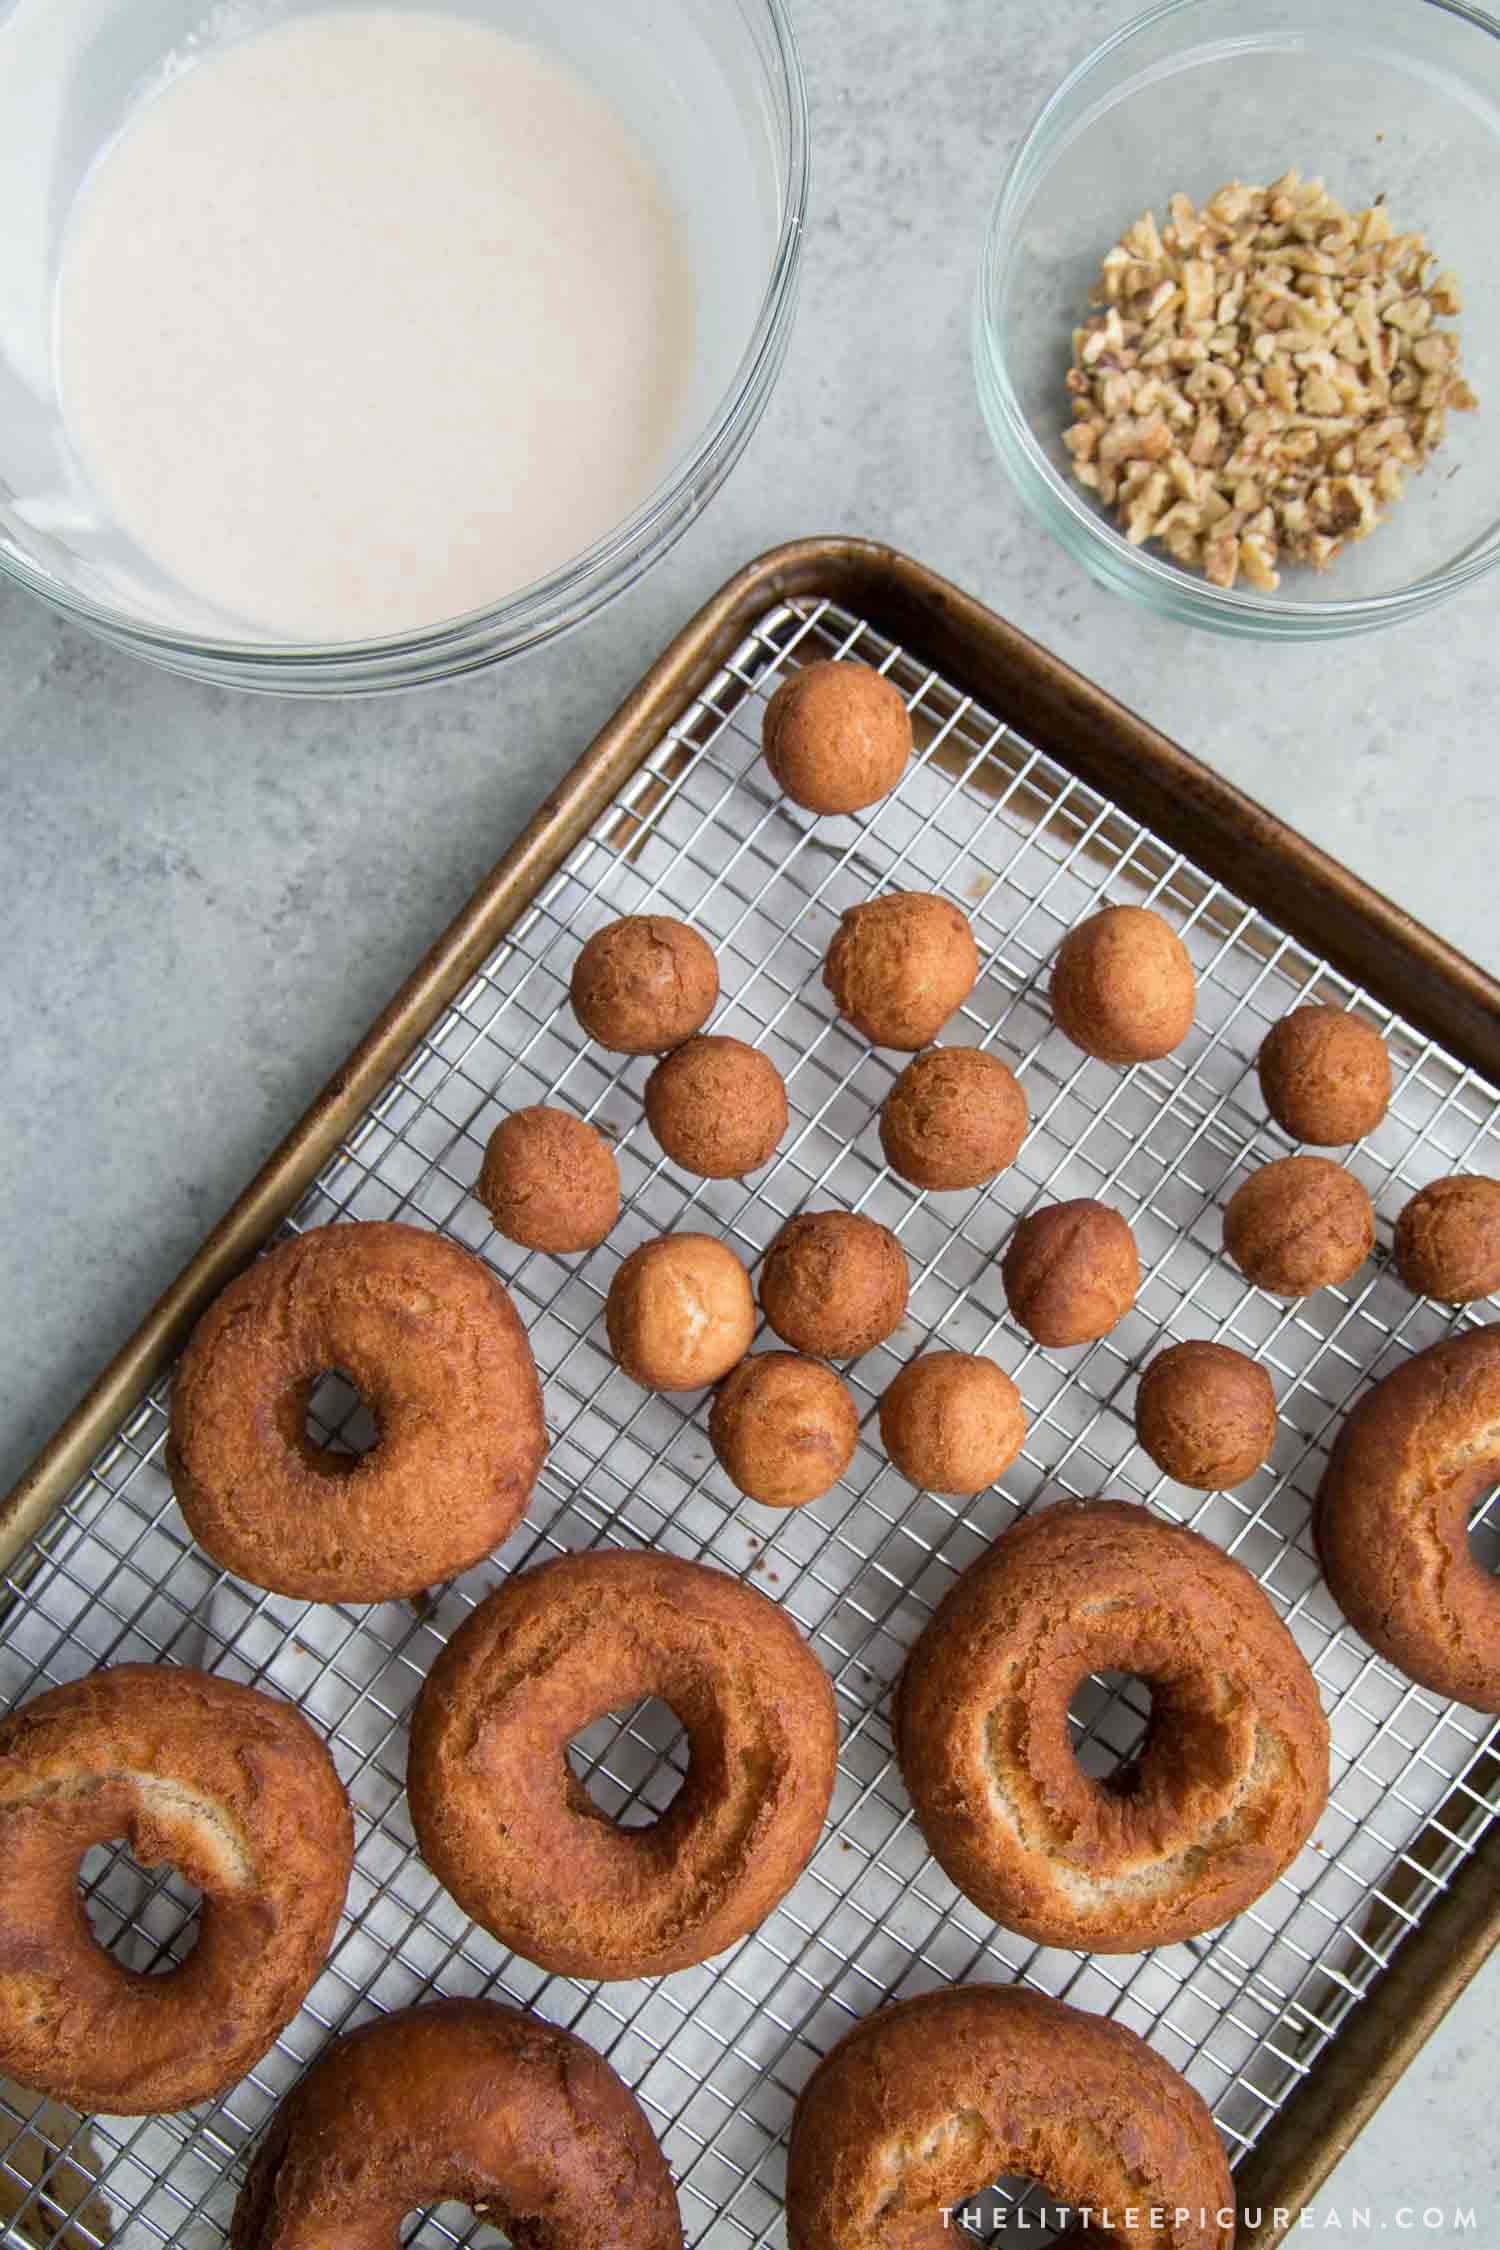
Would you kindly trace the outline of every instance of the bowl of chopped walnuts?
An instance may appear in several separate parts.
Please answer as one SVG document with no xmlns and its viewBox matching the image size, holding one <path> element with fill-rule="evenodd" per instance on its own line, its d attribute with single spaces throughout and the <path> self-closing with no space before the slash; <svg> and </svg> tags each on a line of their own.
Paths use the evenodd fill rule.
<svg viewBox="0 0 1500 2250">
<path fill-rule="evenodd" d="M 1068 77 L 1041 113 L 1006 178 L 989 225 L 976 297 L 973 350 L 981 408 L 999 453 L 1027 504 L 1098 580 L 1169 616 L 1247 638 L 1316 638 L 1369 630 L 1424 610 L 1500 564 L 1500 42 L 1500 21 L 1461 0 L 1168 0 L 1114 35 Z"/>
</svg>

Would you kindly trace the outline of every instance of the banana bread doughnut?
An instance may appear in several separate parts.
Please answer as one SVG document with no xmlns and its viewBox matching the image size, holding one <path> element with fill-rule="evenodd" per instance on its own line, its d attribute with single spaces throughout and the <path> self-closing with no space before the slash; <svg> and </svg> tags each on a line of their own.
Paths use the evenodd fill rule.
<svg viewBox="0 0 1500 2250">
<path fill-rule="evenodd" d="M 1196 980 L 1190 956 L 1178 935 L 1157 911 L 1128 905 L 1101 909 L 1065 935 L 1055 956 L 1050 992 L 1055 1023 L 1084 1053 L 1119 1065 L 1163 1058 L 1177 1047 L 1192 1028 L 1196 1002 Z"/>
<path fill-rule="evenodd" d="M 647 1123 L 665 1154 L 687 1171 L 710 1179 L 739 1178 L 769 1162 L 786 1131 L 790 1115 L 784 1080 L 769 1056 L 733 1037 L 694 1036 L 659 1061 L 643 1090 Z"/>
<path fill-rule="evenodd" d="M 1026 1425 L 1023 1404 L 1014 1381 L 988 1356 L 937 1349 L 917 1356 L 903 1367 L 882 1395 L 878 1412 L 882 1440 L 893 1463 L 912 1484 L 941 1495 L 972 1496 L 992 1486 L 1014 1458 L 1024 1441 Z"/>
<path fill-rule="evenodd" d="M 1301 1849 L 1322 1811 L 1328 1789 L 1328 1730 L 1311 1671 L 1268 1599 L 1243 1567 L 1203 1538 L 1126 1503 L 1064 1501 L 1016 1524 L 953 1585 L 911 1652 L 899 1683 L 895 1729 L 899 1757 L 920 1828 L 947 1875 L 984 1913 L 1039 1943 L 1116 1954 L 1174 1942 L 1222 1924 L 1267 1890 Z M 1109 1669 L 1139 1675 L 1153 1692 L 1150 1728 L 1139 1758 L 1101 1783 L 1086 1776 L 1069 1742 L 1068 1703 L 1087 1675 Z"/>
<path fill-rule="evenodd" d="M 807 810 L 823 814 L 852 813 L 878 801 L 899 783 L 913 749 L 913 724 L 901 691 L 884 675 L 857 661 L 823 660 L 809 664 L 783 681 L 769 700 L 763 723 L 762 748 L 768 767 L 785 795 Z"/>
<path fill-rule="evenodd" d="M 934 894 L 891 891 L 845 912 L 828 951 L 822 976 L 840 1015 L 874 1045 L 912 1051 L 927 1045 L 968 997 L 979 976 L 980 958 L 969 920 L 953 902 Z"/>
<path fill-rule="evenodd" d="M 1349 1144 L 1374 1131 L 1386 1114 L 1391 1097 L 1392 1075 L 1388 1049 L 1376 1028 L 1350 1012 L 1333 1006 L 1310 1004 L 1295 1009 L 1274 1026 L 1261 1044 L 1256 1065 L 1262 1093 L 1271 1115 L 1293 1139 L 1319 1147 Z"/>
<path fill-rule="evenodd" d="M 692 1390 L 718 1382 L 749 1350 L 755 1327 L 754 1305 L 748 1273 L 737 1255 L 718 1238 L 694 1232 L 659 1236 L 637 1247 L 621 1264 L 611 1282 L 604 1311 L 610 1350 L 621 1369 L 645 1388 L 670 1391 Z"/>
<path fill-rule="evenodd" d="M 292 1706 L 248 1686 L 185 1667 L 123 1663 L 39 1694 L 0 1727 L 0 2071 L 84 2112 L 141 2115 L 173 2111 L 214 2096 L 241 2078 L 269 2049 L 321 1971 L 338 1922 L 353 1861 L 349 1802 L 322 1741 Z M 77 1887 L 80 1863 L 91 1846 L 123 1840 L 142 1867 L 170 1864 L 203 1893 L 196 1946 L 183 1963 L 159 1975 L 130 1971 L 96 1942 Z"/>
<path fill-rule="evenodd" d="M 611 1979 L 656 1976 L 706 1960 L 743 1937 L 769 1914 L 797 1878 L 817 1843 L 831 1796 L 838 1748 L 832 1684 L 791 1620 L 757 1591 L 717 1571 L 664 1553 L 571 1554 L 510 1578 L 469 1616 L 436 1661 L 414 1709 L 408 1775 L 410 1809 L 424 1860 L 467 1913 L 524 1958 L 563 1975 Z M 689 1769 L 675 1800 L 651 1827 L 623 1829 L 599 1811 L 566 1762 L 569 1739 L 602 1715 L 654 1694 L 671 1706 L 690 1737 Z"/>
<path fill-rule="evenodd" d="M 981 1048 L 955 1046 L 933 1048 L 917 1056 L 899 1075 L 883 1103 L 879 1117 L 879 1138 L 887 1164 L 911 1185 L 930 1190 L 968 1189 L 985 1183 L 1014 1161 L 1024 1140 L 1029 1120 L 1027 1097 L 1017 1078 L 1000 1058 Z"/>
<path fill-rule="evenodd" d="M 1232 1347 L 1205 1339 L 1189 1339 L 1167 1347 L 1148 1363 L 1137 1390 L 1134 1417 L 1137 1438 L 1156 1466 L 1178 1481 L 1198 1490 L 1226 1490 L 1249 1478 L 1268 1458 L 1276 1438 L 1277 1410 L 1273 1382 L 1263 1366 Z"/>
<path fill-rule="evenodd" d="M 1375 1214 L 1369 1192 L 1352 1173 L 1328 1158 L 1300 1155 L 1273 1160 L 1256 1169 L 1237 1187 L 1225 1208 L 1222 1223 L 1224 1249 L 1248 1280 L 1275 1296 L 1295 1299 L 1349 1280 L 1367 1260 L 1375 1244 Z"/>
<path fill-rule="evenodd" d="M 759 1280 L 760 1305 L 773 1332 L 801 1353 L 841 1359 L 860 1357 L 890 1336 L 905 1317 L 911 1288 L 908 1259 L 896 1235 L 865 1215 L 841 1211 L 799 1213 L 784 1224 L 766 1250 Z"/>
<path fill-rule="evenodd" d="M 1038 1208 L 1018 1223 L 1002 1258 L 1002 1280 L 1011 1314 L 1035 1341 L 1048 1348 L 1062 1348 L 1095 1341 L 1112 1330 L 1134 1305 L 1142 1281 L 1139 1254 L 1130 1225 L 1117 1210 L 1094 1199 L 1080 1198 Z"/>
<path fill-rule="evenodd" d="M 1030 2176 L 1055 2200 L 1095 2214 L 1077 2239 L 1149 2250 L 1231 2250 L 1236 2202 L 1223 2147 L 1202 2097 L 1162 2058 L 1127 2027 L 1019 1987 L 968 1983 L 882 2007 L 844 2036 L 815 2070 L 798 2101 L 791 2130 L 786 2195 L 789 2250 L 928 2250 L 964 2238 L 954 2224 L 955 2209 L 1004 2176 Z M 1139 2216 L 1128 2232 L 1122 2220 L 1127 2210 Z"/>
<path fill-rule="evenodd" d="M 424 2003 L 366 2024 L 329 2046 L 278 2108 L 259 2147 L 236 2205 L 229 2242 L 232 2250 L 397 2250 L 406 2213 L 425 2204 L 459 2201 L 532 2250 L 679 2250 L 684 2235 L 670 2173 L 639 2104 L 602 2057 L 576 2035 L 492 1999 L 454 1998 Z"/>
<path fill-rule="evenodd" d="M 200 1320 L 173 1379 L 167 1460 L 179 1504 L 194 1538 L 220 1566 L 272 1592 L 318 1601 L 370 1602 L 414 1594 L 473 1565 L 506 1539 L 524 1511 L 546 1450 L 541 1391 L 529 1344 L 507 1291 L 479 1259 L 438 1234 L 397 1222 L 354 1222 L 321 1227 L 272 1249 L 227 1287 Z M 304 1427 L 308 1397 L 319 1374 L 336 1367 L 357 1387 L 379 1430 L 378 1442 L 363 1455 L 334 1453 L 317 1445 Z"/>
<path fill-rule="evenodd" d="M 475 1192 L 502 1236 L 523 1247 L 557 1255 L 589 1251 L 604 1241 L 618 1219 L 621 1201 L 619 1166 L 613 1150 L 599 1130 L 585 1120 L 559 1108 L 538 1105 L 520 1109 L 501 1120 L 490 1136 Z"/>
<path fill-rule="evenodd" d="M 799 1507 L 827 1492 L 846 1472 L 857 1450 L 859 1419 L 854 1399 L 843 1379 L 821 1361 L 786 1352 L 766 1351 L 743 1358 L 720 1385 L 710 1413 L 709 1435 L 716 1457 L 740 1493 L 773 1507 Z"/>
<path fill-rule="evenodd" d="M 1430 1182 L 1411 1198 L 1398 1216 L 1394 1239 L 1394 1262 L 1402 1280 L 1414 1293 L 1450 1304 L 1468 1303 L 1500 1291 L 1500 1180 L 1480 1175 L 1449 1175 Z"/>
<path fill-rule="evenodd" d="M 698 1031 L 711 1013 L 719 995 L 719 973 L 713 950 L 695 929 L 671 916 L 623 916 L 592 935 L 580 950 L 570 978 L 570 999 L 578 1022 L 587 1035 L 611 1051 L 634 1055 L 666 1052 Z"/>
<path fill-rule="evenodd" d="M 1491 1325 L 1443 1340 L 1405 1361 L 1361 1398 L 1343 1425 L 1321 1484 L 1313 1519 L 1315 1543 L 1330 1590 L 1346 1616 L 1374 1649 L 1410 1679 L 1477 1710 L 1500 1713 L 1500 1582 L 1473 1555 L 1466 1532 L 1470 1508 L 1500 1477 L 1500 1326 Z"/>
</svg>

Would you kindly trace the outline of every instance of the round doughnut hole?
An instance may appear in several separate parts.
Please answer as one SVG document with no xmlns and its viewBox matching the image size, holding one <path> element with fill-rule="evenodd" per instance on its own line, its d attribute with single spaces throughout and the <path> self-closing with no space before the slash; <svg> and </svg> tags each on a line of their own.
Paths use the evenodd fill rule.
<svg viewBox="0 0 1500 2250">
<path fill-rule="evenodd" d="M 123 1841 L 93 1845 L 82 1858 L 77 1878 L 86 1917 L 95 1940 L 125 1968 L 143 1974 L 167 1974 L 182 1964 L 196 1947 L 202 1894 L 171 1867 L 141 1868 Z"/>
<path fill-rule="evenodd" d="M 1029 2250 L 1044 2250 L 1065 2240 L 1076 2215 L 1037 2182 L 1021 2176 L 1001 2178 L 954 2209 L 946 2223 L 952 2229 L 954 2244 L 1000 2244 L 1009 2240 L 1013 2232 L 1022 2236 Z M 955 2121 L 955 2130 L 963 2130 L 963 2119 Z"/>
<path fill-rule="evenodd" d="M 418 2245 L 431 2241 L 462 2244 L 465 2250 L 511 2250 L 511 2237 L 496 2228 L 492 2221 L 477 2219 L 472 2207 L 457 2203 L 446 2203 L 407 2213 L 401 2225 L 400 2240 L 403 2244 Z"/>
<path fill-rule="evenodd" d="M 1068 1710 L 1069 1733 L 1077 1760 L 1088 1778 L 1120 1794 L 1129 1794 L 1135 1785 L 1150 1725 L 1152 1698 L 1148 1682 L 1129 1672 L 1107 1671 L 1087 1676 L 1075 1691 Z"/>
<path fill-rule="evenodd" d="M 310 1466 L 329 1476 L 347 1475 L 378 1442 L 380 1430 L 356 1385 L 343 1370 L 333 1368 L 318 1373 L 307 1387 L 303 1423 Z"/>
<path fill-rule="evenodd" d="M 1468 1531 L 1471 1552 L 1479 1566 L 1493 1575 L 1500 1576 L 1500 1487 L 1487 1490 L 1481 1497 L 1470 1517 Z"/>
<path fill-rule="evenodd" d="M 566 1749 L 569 1769 L 599 1811 L 622 1828 L 651 1827 L 670 1807 L 686 1776 L 691 1751 L 686 1731 L 669 1705 L 653 1697 L 603 1715 L 573 1738 Z"/>
</svg>

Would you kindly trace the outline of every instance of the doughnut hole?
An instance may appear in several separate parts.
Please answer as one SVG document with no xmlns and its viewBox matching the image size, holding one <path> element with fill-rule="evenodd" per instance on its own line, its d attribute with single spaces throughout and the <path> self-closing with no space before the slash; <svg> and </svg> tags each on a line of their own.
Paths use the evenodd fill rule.
<svg viewBox="0 0 1500 2250">
<path fill-rule="evenodd" d="M 372 1410 L 354 1380 L 342 1369 L 328 1368 L 307 1379 L 287 1405 L 283 1431 L 315 1473 L 334 1478 L 349 1476 L 379 1441 L 379 1427 Z"/>
<path fill-rule="evenodd" d="M 122 1967 L 139 1974 L 166 1974 L 183 1964 L 197 1945 L 202 1892 L 169 1864 L 146 1869 L 135 1858 L 122 1838 L 90 1846 L 81 1859 L 76 1876 L 84 1912 L 95 1940 Z"/>
<path fill-rule="evenodd" d="M 565 1752 L 570 1773 L 602 1817 L 625 1829 L 649 1827 L 662 1817 L 677 1796 L 686 1777 L 691 1748 L 687 1730 L 669 1705 L 658 1697 L 648 1697 L 600 1716 L 570 1739 Z"/>
<path fill-rule="evenodd" d="M 1022 2237 L 1030 2250 L 1047 2250 L 1066 2241 L 1076 2215 L 1040 2182 L 1024 2175 L 1009 2175 L 966 2197 L 946 2223 L 956 2244 L 1004 2243 L 1013 2231 Z"/>
<path fill-rule="evenodd" d="M 1468 1536 L 1470 1550 L 1479 1568 L 1500 1578 L 1500 1487 L 1492 1481 L 1500 1475 L 1500 1466 L 1492 1465 L 1486 1471 L 1487 1489 L 1483 1491 L 1469 1518 Z"/>
<path fill-rule="evenodd" d="M 1069 1735 L 1077 1762 L 1086 1777 L 1117 1794 L 1129 1795 L 1135 1787 L 1151 1724 L 1152 1695 L 1149 1683 L 1137 1673 L 1108 1670 L 1088 1675 L 1071 1694 L 1067 1714 Z"/>
</svg>

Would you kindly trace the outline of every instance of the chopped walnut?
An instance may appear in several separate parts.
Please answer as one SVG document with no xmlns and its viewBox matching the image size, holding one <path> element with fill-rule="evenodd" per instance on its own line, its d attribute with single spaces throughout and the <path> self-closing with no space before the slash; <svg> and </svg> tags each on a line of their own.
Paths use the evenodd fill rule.
<svg viewBox="0 0 1500 2250">
<path fill-rule="evenodd" d="M 1461 311 L 1460 286 L 1415 233 L 1397 233 L 1382 201 L 1354 214 L 1293 169 L 1266 187 L 1230 182 L 1198 210 L 1183 193 L 1171 196 L 1164 227 L 1147 211 L 1105 255 L 1087 318 L 1073 334 L 1073 364 L 1067 378 L 1075 422 L 1063 435 L 1076 479 L 1112 508 L 1132 544 L 1158 539 L 1178 561 L 1228 588 L 1241 576 L 1256 589 L 1273 590 L 1285 560 L 1326 568 L 1349 540 L 1366 537 L 1443 438 L 1447 410 L 1470 410 L 1479 403 L 1461 374 L 1458 334 L 1433 322 Z"/>
</svg>

